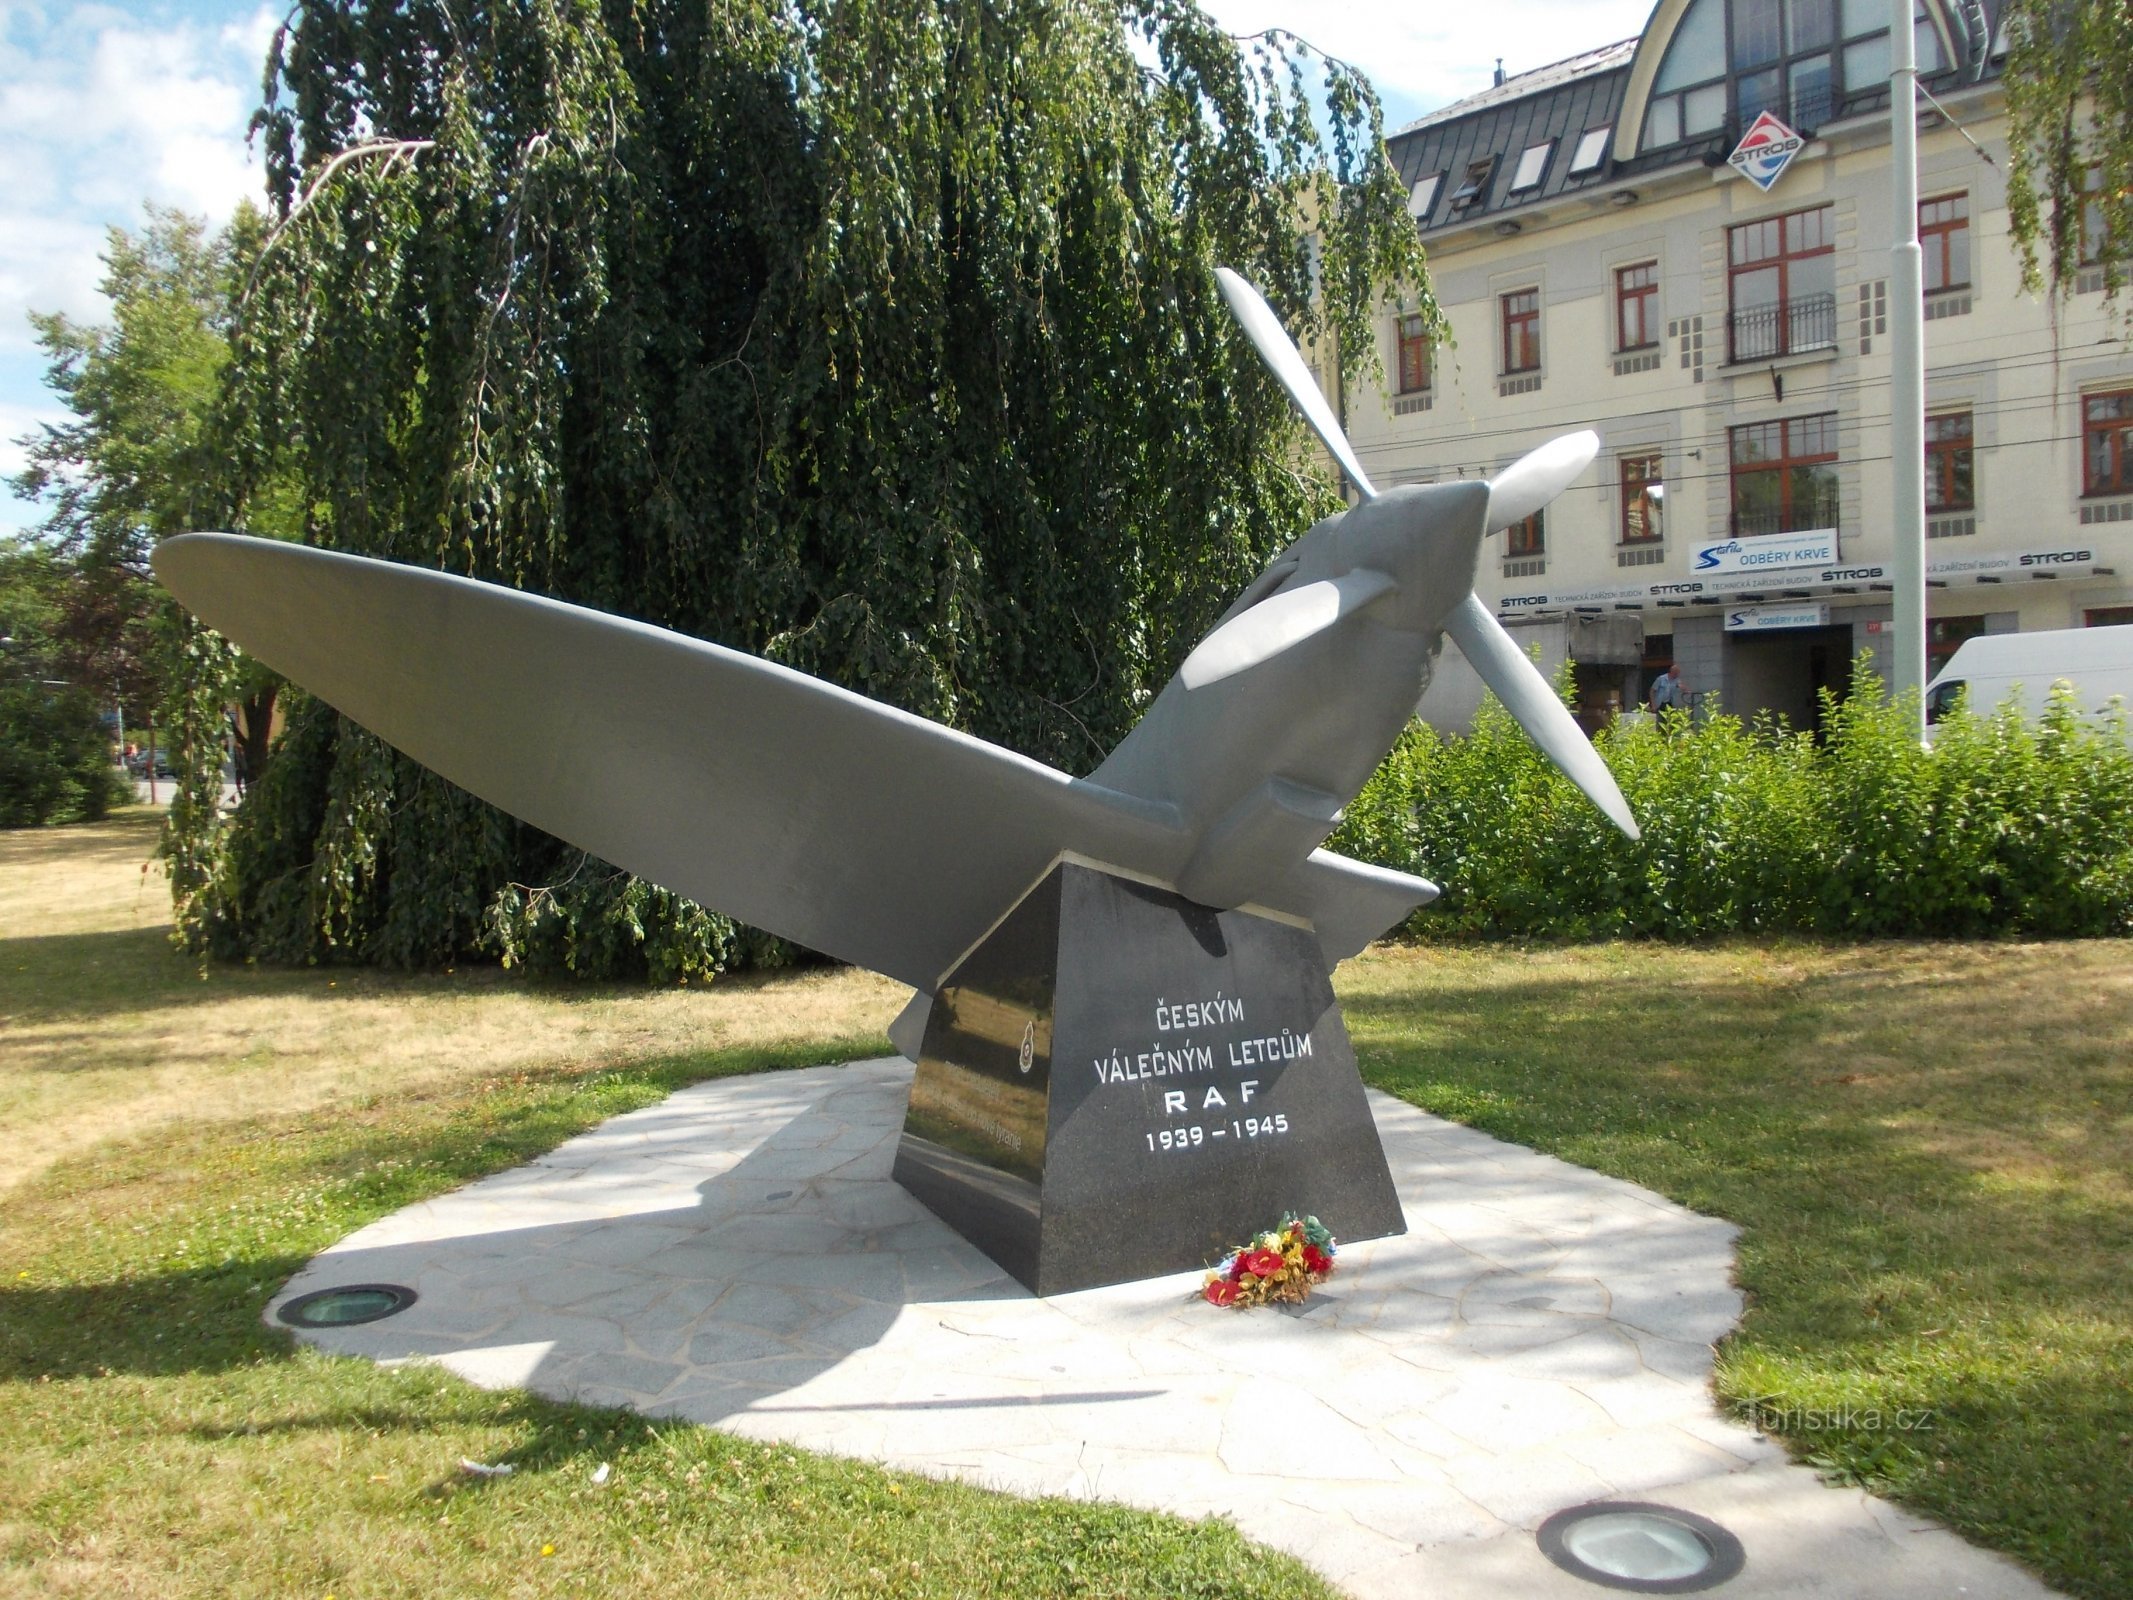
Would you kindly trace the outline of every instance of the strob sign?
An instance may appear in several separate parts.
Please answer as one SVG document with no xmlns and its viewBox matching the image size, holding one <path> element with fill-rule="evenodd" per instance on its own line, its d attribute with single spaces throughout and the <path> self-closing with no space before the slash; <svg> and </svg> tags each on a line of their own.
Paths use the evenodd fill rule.
<svg viewBox="0 0 2133 1600">
<path fill-rule="evenodd" d="M 1806 142 L 1802 136 L 1766 109 L 1757 118 L 1728 157 L 1729 164 L 1738 170 L 1761 191 L 1768 192 Z"/>
</svg>

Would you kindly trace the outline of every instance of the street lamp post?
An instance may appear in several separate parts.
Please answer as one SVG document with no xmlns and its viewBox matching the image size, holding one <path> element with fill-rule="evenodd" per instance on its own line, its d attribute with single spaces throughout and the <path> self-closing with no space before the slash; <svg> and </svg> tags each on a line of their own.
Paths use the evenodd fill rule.
<svg viewBox="0 0 2133 1600">
<path fill-rule="evenodd" d="M 1894 227 L 1891 282 L 1892 353 L 1890 438 L 1892 493 L 1893 658 L 1892 691 L 1899 698 L 1909 692 L 1917 737 L 1924 737 L 1923 694 L 1925 680 L 1924 483 L 1924 382 L 1922 256 L 1918 235 L 1917 158 L 1917 74 L 1913 0 L 1890 0 L 1892 65 L 1890 85 Z"/>
</svg>

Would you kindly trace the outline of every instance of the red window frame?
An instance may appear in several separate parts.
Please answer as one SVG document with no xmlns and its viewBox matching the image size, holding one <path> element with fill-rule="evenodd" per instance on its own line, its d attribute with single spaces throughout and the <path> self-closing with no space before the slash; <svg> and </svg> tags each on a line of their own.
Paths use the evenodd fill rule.
<svg viewBox="0 0 2133 1600">
<path fill-rule="evenodd" d="M 1745 311 L 1761 311 L 1767 304 L 1775 318 L 1773 350 L 1756 354 L 1756 360 L 1767 354 L 1789 354 L 1792 349 L 1792 274 L 1797 264 L 1834 254 L 1834 206 L 1825 204 L 1728 228 L 1728 292 L 1729 326 Z M 1773 301 L 1743 306 L 1739 286 L 1744 278 L 1774 272 L 1778 291 Z M 1730 336 L 1728 360 L 1743 359 L 1733 347 Z"/>
<path fill-rule="evenodd" d="M 1645 546 L 1663 541 L 1661 502 L 1650 493 L 1652 486 L 1663 481 L 1663 458 L 1656 454 L 1625 456 L 1620 459 L 1620 543 L 1624 546 Z"/>
<path fill-rule="evenodd" d="M 1964 511 L 1975 509 L 1975 462 L 1972 412 L 1966 411 L 1929 416 L 1925 420 L 1926 510 L 1933 513 Z"/>
<path fill-rule="evenodd" d="M 1623 352 L 1646 349 L 1658 344 L 1657 294 L 1658 286 L 1657 262 L 1651 261 L 1620 268 L 1616 272 L 1617 350 Z"/>
<path fill-rule="evenodd" d="M 1418 313 L 1400 317 L 1396 324 L 1397 366 L 1400 395 L 1426 392 L 1430 389 L 1432 378 L 1431 346 L 1426 318 Z"/>
<path fill-rule="evenodd" d="M 1545 554 L 1545 534 L 1544 511 L 1538 510 L 1523 520 L 1508 525 L 1506 529 L 1507 542 L 1506 555 L 1512 558 L 1541 556 Z"/>
<path fill-rule="evenodd" d="M 1530 288 L 1505 294 L 1500 297 L 1502 336 L 1503 372 L 1508 375 L 1536 371 L 1541 367 L 1538 288 Z"/>
<path fill-rule="evenodd" d="M 1970 287 L 1969 211 L 1967 194 L 1953 194 L 1919 202 L 1919 235 L 1923 253 L 1923 284 L 1926 294 Z"/>
<path fill-rule="evenodd" d="M 2133 494 L 2133 389 L 2085 395 L 2083 399 L 2083 430 L 2082 443 L 2084 496 Z"/>
<path fill-rule="evenodd" d="M 1754 537 L 1833 524 L 1836 508 L 1827 506 L 1830 521 L 1824 522 L 1819 513 L 1826 508 L 1817 496 L 1803 505 L 1802 484 L 1819 482 L 1821 475 L 1813 470 L 1836 462 L 1836 413 L 1735 426 L 1729 429 L 1729 462 L 1733 532 L 1740 537 Z M 1768 498 L 1771 485 L 1760 480 L 1773 473 L 1777 526 L 1760 529 L 1741 529 L 1743 490 L 1753 487 Z"/>
</svg>

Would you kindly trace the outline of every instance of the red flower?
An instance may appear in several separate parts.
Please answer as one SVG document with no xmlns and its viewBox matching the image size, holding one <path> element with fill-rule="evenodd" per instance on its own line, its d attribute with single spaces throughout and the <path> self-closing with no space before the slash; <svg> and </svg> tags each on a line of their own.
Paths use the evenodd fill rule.
<svg viewBox="0 0 2133 1600">
<path fill-rule="evenodd" d="M 1303 1259 L 1306 1269 L 1313 1274 L 1324 1274 L 1330 1271 L 1333 1265 L 1333 1258 L 1322 1251 L 1315 1245 L 1306 1244 L 1303 1251 Z"/>
<path fill-rule="evenodd" d="M 1216 1278 L 1206 1282 L 1203 1291 L 1204 1297 L 1211 1303 L 1218 1306 L 1227 1306 L 1234 1303 L 1239 1292 L 1237 1284 L 1233 1280 Z"/>
<path fill-rule="evenodd" d="M 1274 1276 L 1283 1269 L 1283 1258 L 1277 1251 L 1257 1249 L 1241 1256 L 1241 1265 L 1245 1271 L 1262 1278 Z"/>
</svg>

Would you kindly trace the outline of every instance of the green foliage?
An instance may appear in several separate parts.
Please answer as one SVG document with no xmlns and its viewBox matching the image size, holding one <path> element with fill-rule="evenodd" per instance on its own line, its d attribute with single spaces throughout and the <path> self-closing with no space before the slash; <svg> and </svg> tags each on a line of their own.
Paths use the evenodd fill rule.
<svg viewBox="0 0 2133 1600">
<path fill-rule="evenodd" d="M 281 213 L 241 297 L 223 424 L 242 518 L 293 461 L 310 541 L 513 583 L 762 654 L 1077 772 L 1099 761 L 1259 563 L 1335 503 L 1325 481 L 1297 470 L 1300 436 L 1286 399 L 1233 329 L 1210 270 L 1223 261 L 1250 272 L 1305 337 L 1366 353 L 1377 285 L 1398 284 L 1430 315 L 1419 250 L 1366 81 L 1281 34 L 1233 40 L 1185 0 L 812 0 L 456 8 L 303 0 L 274 44 L 260 129 Z M 203 812 L 180 821 L 179 918 L 189 937 L 255 953 L 420 962 L 481 944 L 512 960 L 586 973 L 700 974 L 768 949 L 710 914 L 632 884 L 529 831 L 447 802 L 364 735 L 306 725 L 274 759 L 307 770 L 263 784 L 224 845 Z M 196 698 L 223 694 L 203 656 Z"/>
<path fill-rule="evenodd" d="M 94 697 L 74 686 L 47 686 L 35 679 L 0 679 L 0 827 L 24 827 L 104 818 L 112 805 L 130 797 L 130 786 L 111 760 L 109 740 Z"/>
<path fill-rule="evenodd" d="M 65 571 L 66 582 L 55 591 L 54 639 L 62 675 L 117 693 L 131 723 L 144 723 L 157 707 L 169 662 L 158 644 L 157 613 L 162 601 L 147 562 L 156 539 L 202 526 L 217 508 L 220 470 L 208 433 L 228 351 L 225 335 L 237 242 L 259 232 L 258 214 L 246 211 L 223 233 L 212 235 L 194 218 L 151 205 L 141 234 L 110 229 L 101 288 L 114 306 L 110 325 L 82 325 L 61 314 L 32 313 L 31 320 L 49 362 L 45 381 L 73 416 L 26 439 L 26 465 L 11 483 L 18 495 L 47 506 L 38 539 Z"/>
<path fill-rule="evenodd" d="M 131 797 L 130 787 L 111 760 L 111 740 L 101 719 L 104 705 L 98 696 L 68 679 L 70 660 L 61 635 L 66 617 L 67 570 L 46 547 L 32 539 L 0 541 L 0 827 L 23 827 L 103 818 L 111 806 Z"/>
<path fill-rule="evenodd" d="M 2010 0 L 2003 16 L 2009 46 L 2005 69 L 2011 158 L 2008 185 L 2009 222 L 2031 287 L 2047 282 L 2058 292 L 2068 291 L 2084 259 L 2102 263 L 2108 293 L 2117 294 L 2133 259 L 2133 21 L 2123 0 Z"/>
<path fill-rule="evenodd" d="M 1486 701 L 1470 735 L 1442 736 L 1417 724 L 1357 801 L 1331 847 L 1438 881 L 1444 898 L 1411 919 L 1412 930 L 1429 936 L 1702 938 L 1729 932 L 1808 932 L 1852 936 L 2104 935 L 2133 931 L 2133 758 L 2120 723 L 2085 719 L 2070 690 L 2056 692 L 2041 720 L 2027 722 L 2012 702 L 1985 716 L 1963 711 L 1943 723 L 1932 748 L 1916 742 L 1913 715 L 1889 700 L 1862 657 L 1850 699 L 1824 703 L 1824 739 L 1719 714 L 1620 721 L 1596 741 L 1642 826 L 1641 841 L 1625 840 L 1552 768 L 1494 700 Z"/>
</svg>

